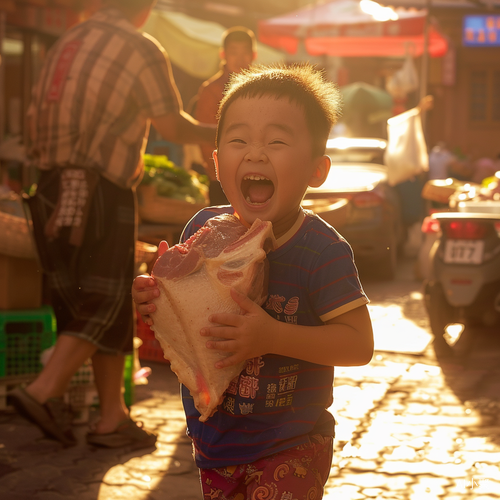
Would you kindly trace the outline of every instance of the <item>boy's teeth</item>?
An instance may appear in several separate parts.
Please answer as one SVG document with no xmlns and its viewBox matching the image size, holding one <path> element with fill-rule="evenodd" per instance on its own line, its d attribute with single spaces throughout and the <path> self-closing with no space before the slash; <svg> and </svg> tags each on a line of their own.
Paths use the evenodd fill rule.
<svg viewBox="0 0 500 500">
<path fill-rule="evenodd" d="M 255 181 L 268 180 L 266 177 L 258 175 L 249 175 L 244 177 L 244 180 L 251 180 Z"/>
</svg>

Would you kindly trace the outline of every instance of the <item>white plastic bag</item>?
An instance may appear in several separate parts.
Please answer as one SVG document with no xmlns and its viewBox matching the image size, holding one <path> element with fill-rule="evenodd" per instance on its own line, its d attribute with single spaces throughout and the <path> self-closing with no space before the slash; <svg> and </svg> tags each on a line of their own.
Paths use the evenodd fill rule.
<svg viewBox="0 0 500 500">
<path fill-rule="evenodd" d="M 388 79 L 386 85 L 386 89 L 394 98 L 404 98 L 408 94 L 418 89 L 419 83 L 418 74 L 412 57 L 408 54 L 406 57 L 402 67 L 391 76 Z"/>
<path fill-rule="evenodd" d="M 429 167 L 427 148 L 423 132 L 419 108 L 413 108 L 388 120 L 387 125 L 388 141 L 384 157 L 384 162 L 388 168 L 388 183 L 393 186 L 409 180 L 424 171 L 428 171 Z"/>
</svg>

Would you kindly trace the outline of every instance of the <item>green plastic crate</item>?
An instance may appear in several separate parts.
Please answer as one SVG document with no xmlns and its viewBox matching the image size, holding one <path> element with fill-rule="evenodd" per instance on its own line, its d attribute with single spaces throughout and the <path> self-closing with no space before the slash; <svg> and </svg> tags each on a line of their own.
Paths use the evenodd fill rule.
<svg viewBox="0 0 500 500">
<path fill-rule="evenodd" d="M 39 373 L 43 367 L 40 361 L 40 353 L 55 344 L 57 336 L 56 329 L 56 319 L 51 306 L 43 306 L 38 309 L 7 311 L 0 311 L 0 377 L 13 376 L 26 374 Z"/>
</svg>

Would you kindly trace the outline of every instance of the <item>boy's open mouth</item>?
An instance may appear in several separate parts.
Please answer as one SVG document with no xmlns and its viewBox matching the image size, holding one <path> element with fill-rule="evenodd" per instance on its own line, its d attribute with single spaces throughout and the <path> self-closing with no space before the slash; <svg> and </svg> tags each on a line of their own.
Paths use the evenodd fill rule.
<svg viewBox="0 0 500 500">
<path fill-rule="evenodd" d="M 245 199 L 248 203 L 256 205 L 263 204 L 269 200 L 274 195 L 274 186 L 271 180 L 261 175 L 252 174 L 244 177 L 241 184 L 241 190 Z"/>
</svg>

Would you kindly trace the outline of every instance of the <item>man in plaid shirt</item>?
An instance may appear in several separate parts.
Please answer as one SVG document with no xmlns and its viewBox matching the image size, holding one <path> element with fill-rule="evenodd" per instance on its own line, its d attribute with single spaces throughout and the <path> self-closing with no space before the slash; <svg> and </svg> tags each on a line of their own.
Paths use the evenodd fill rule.
<svg viewBox="0 0 500 500">
<path fill-rule="evenodd" d="M 142 175 L 142 158 L 150 123 L 169 141 L 214 144 L 215 126 L 201 124 L 183 111 L 166 52 L 154 39 L 137 31 L 147 18 L 156 0 L 102 0 L 103 7 L 86 21 L 74 27 L 59 39 L 47 56 L 28 113 L 34 160 L 40 172 L 37 193 L 30 201 L 36 244 L 50 293 L 50 302 L 56 314 L 59 336 L 52 355 L 38 378 L 25 389 L 18 388 L 10 393 L 10 400 L 20 413 L 39 426 L 46 436 L 69 446 L 75 443 L 62 398 L 73 375 L 86 360 L 91 357 L 100 401 L 100 419 L 87 435 L 88 444 L 107 447 L 129 446 L 134 448 L 154 445 L 157 437 L 131 420 L 122 395 L 124 356 L 133 351 L 134 314 L 130 293 L 134 272 L 134 252 L 137 229 L 137 215 L 135 189 Z"/>
</svg>

